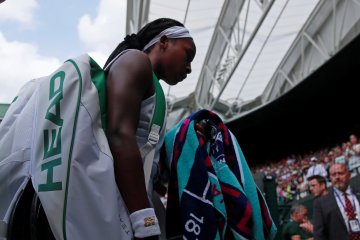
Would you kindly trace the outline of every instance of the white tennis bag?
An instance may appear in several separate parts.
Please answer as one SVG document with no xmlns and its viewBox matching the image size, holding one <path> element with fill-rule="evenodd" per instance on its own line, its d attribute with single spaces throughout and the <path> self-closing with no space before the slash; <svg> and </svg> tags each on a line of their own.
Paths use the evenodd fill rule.
<svg viewBox="0 0 360 240">
<path fill-rule="evenodd" d="M 52 231 L 56 239 L 95 239 L 120 240 L 131 239 L 133 236 L 127 210 L 115 182 L 113 160 L 104 131 L 105 123 L 105 79 L 103 70 L 86 54 L 78 58 L 68 60 L 50 76 L 31 81 L 22 88 L 17 98 L 11 105 L 0 127 L 0 237 L 6 238 L 6 230 L 14 204 L 21 190 L 31 178 L 33 186 L 41 201 Z"/>
</svg>

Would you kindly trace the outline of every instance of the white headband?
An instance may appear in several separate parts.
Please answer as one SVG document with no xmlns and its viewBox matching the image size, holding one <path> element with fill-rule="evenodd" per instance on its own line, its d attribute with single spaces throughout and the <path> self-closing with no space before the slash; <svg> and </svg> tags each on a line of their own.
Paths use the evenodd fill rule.
<svg viewBox="0 0 360 240">
<path fill-rule="evenodd" d="M 178 38 L 192 38 L 189 32 L 189 30 L 184 27 L 180 26 L 174 26 L 164 30 L 156 36 L 147 44 L 145 46 L 143 49 L 143 51 L 147 50 L 148 49 L 160 40 L 161 37 L 165 35 L 169 38 L 173 38 L 171 39 Z"/>
</svg>

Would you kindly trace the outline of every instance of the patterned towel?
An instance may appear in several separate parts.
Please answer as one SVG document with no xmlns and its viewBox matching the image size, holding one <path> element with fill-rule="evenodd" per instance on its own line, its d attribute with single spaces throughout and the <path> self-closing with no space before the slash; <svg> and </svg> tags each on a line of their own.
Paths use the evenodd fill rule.
<svg viewBox="0 0 360 240">
<path fill-rule="evenodd" d="M 170 177 L 167 208 L 167 239 L 174 239 L 181 238 L 192 239 L 273 239 L 276 232 L 276 227 L 272 220 L 263 197 L 255 184 L 248 166 L 235 138 L 216 114 L 206 110 L 202 110 L 193 114 L 181 122 L 167 134 L 165 140 L 167 164 L 170 168 Z M 195 130 L 195 124 L 201 121 L 206 121 L 206 137 Z"/>
</svg>

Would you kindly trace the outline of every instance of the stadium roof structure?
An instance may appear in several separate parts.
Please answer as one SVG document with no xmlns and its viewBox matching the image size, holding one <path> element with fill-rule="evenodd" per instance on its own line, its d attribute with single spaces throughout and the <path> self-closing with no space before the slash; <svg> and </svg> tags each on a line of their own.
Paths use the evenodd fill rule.
<svg viewBox="0 0 360 240">
<path fill-rule="evenodd" d="M 203 108 L 215 111 L 222 117 L 225 122 L 231 122 L 277 99 L 299 84 L 331 58 L 360 33 L 360 0 L 208 0 L 180 0 L 174 1 L 152 0 L 128 0 L 126 33 L 136 32 L 146 23 L 160 17 L 170 17 L 183 22 L 190 31 L 197 46 L 197 54 L 192 65 L 192 72 L 186 80 L 173 87 L 163 85 L 168 102 L 170 112 L 168 126 L 172 126 L 176 122 L 190 113 Z"/>
</svg>

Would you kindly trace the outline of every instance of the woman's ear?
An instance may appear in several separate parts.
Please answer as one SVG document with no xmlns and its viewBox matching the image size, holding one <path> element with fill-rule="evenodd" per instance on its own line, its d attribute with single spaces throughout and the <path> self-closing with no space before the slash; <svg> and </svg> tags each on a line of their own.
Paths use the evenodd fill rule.
<svg viewBox="0 0 360 240">
<path fill-rule="evenodd" d="M 165 35 L 164 35 L 160 38 L 159 43 L 160 49 L 165 50 L 168 46 L 169 42 L 169 38 Z"/>
</svg>

